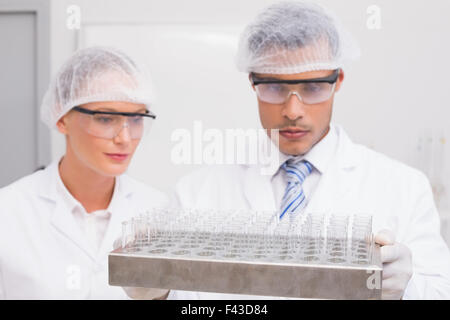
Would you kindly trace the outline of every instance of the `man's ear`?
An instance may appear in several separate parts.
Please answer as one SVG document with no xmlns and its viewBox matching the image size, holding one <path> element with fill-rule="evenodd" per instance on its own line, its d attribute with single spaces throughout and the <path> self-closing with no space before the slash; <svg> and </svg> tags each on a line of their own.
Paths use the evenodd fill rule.
<svg viewBox="0 0 450 320">
<path fill-rule="evenodd" d="M 344 76 L 344 71 L 341 69 L 340 68 L 339 73 L 338 79 L 336 85 L 335 92 L 339 91 L 343 81 L 344 81 L 345 75 Z"/>
</svg>

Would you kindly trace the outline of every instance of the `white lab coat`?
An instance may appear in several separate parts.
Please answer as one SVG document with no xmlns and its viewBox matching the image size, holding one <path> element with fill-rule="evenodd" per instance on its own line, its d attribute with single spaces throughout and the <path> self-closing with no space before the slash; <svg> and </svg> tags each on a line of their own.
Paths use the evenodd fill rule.
<svg viewBox="0 0 450 320">
<path fill-rule="evenodd" d="M 57 192 L 56 184 L 58 171 L 56 162 L 46 168 L 26 177 L 0 190 L 0 299 L 128 299 L 122 288 L 108 285 L 108 253 L 113 250 L 113 241 L 121 236 L 121 222 L 149 208 L 167 206 L 168 199 L 164 194 L 125 175 L 118 177 L 119 187 L 114 193 L 110 207 L 114 208 L 102 243 L 98 252 L 94 252 L 75 219 Z"/>
<path fill-rule="evenodd" d="M 361 145 L 354 144 L 340 126 L 331 126 L 338 136 L 337 148 L 327 170 L 322 176 L 304 212 L 309 213 L 334 213 L 343 214 L 367 213 L 373 215 L 373 233 L 387 228 L 395 233 L 397 241 L 406 245 L 412 251 L 413 267 L 413 275 L 408 285 L 404 298 L 429 299 L 450 298 L 450 252 L 440 234 L 440 222 L 430 185 L 425 175 L 418 171 Z M 271 210 L 277 210 L 269 175 L 262 175 L 260 165 L 224 165 L 204 168 L 196 171 L 181 179 L 176 187 L 176 195 L 182 207 L 204 208 Z M 191 295 L 185 295 L 174 290 L 168 298 L 196 298 Z M 219 298 L 223 296 L 201 295 L 196 297 Z"/>
</svg>

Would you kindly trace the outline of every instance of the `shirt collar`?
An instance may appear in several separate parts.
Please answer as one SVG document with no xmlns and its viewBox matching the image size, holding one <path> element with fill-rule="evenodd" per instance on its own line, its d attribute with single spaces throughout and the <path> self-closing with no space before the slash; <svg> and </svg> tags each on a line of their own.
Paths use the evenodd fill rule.
<svg viewBox="0 0 450 320">
<path fill-rule="evenodd" d="M 324 138 L 313 147 L 308 153 L 304 155 L 304 159 L 311 163 L 322 175 L 325 172 L 332 158 L 335 153 L 336 148 L 338 139 L 334 126 L 330 124 L 330 128 L 329 131 Z"/>
<path fill-rule="evenodd" d="M 325 172 L 335 152 L 338 140 L 335 126 L 331 124 L 328 132 L 323 139 L 313 146 L 309 152 L 303 155 L 294 157 L 297 158 L 301 160 L 305 160 L 312 164 L 317 171 L 321 174 Z M 283 164 L 288 160 L 295 156 L 285 154 L 279 151 L 279 164 L 278 168 L 274 168 L 273 176 L 277 174 Z"/>
</svg>

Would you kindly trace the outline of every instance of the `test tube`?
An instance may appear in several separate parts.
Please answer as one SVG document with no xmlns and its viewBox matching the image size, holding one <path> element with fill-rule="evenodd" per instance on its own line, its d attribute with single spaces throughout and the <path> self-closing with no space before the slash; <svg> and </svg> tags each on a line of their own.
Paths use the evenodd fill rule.
<svg viewBox="0 0 450 320">
<path fill-rule="evenodd" d="M 359 264 L 364 264 L 368 263 L 371 255 L 372 239 L 372 215 L 358 214 L 353 216 L 352 232 L 351 249 L 351 253 L 352 263 Z"/>
<path fill-rule="evenodd" d="M 130 224 L 128 221 L 124 221 L 123 223 L 122 221 L 122 234 L 121 241 L 122 239 L 121 247 L 126 250 L 128 243 L 132 241 L 132 234 Z"/>
<path fill-rule="evenodd" d="M 147 234 L 143 232 L 144 223 L 143 220 L 140 216 L 137 217 L 132 219 L 133 227 L 135 235 L 135 246 L 137 250 L 140 250 L 143 246 L 145 238 L 145 234 Z"/>
<path fill-rule="evenodd" d="M 301 228 L 301 237 L 300 235 L 301 243 L 300 250 L 297 255 L 300 259 L 306 262 L 316 262 L 321 260 L 323 237 L 323 227 L 324 215 L 317 213 L 309 213 L 306 217 L 302 223 Z"/>
<path fill-rule="evenodd" d="M 347 259 L 348 233 L 348 224 L 349 218 L 345 215 L 341 215 L 333 214 L 330 218 L 327 227 L 327 261 L 334 263 L 344 263 Z"/>
</svg>

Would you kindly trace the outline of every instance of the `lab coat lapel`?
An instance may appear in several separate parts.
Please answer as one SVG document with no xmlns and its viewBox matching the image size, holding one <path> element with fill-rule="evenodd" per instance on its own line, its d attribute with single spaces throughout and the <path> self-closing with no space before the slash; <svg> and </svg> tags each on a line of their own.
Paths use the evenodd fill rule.
<svg viewBox="0 0 450 320">
<path fill-rule="evenodd" d="M 346 207 L 344 203 L 348 203 L 351 189 L 358 183 L 358 172 L 357 168 L 361 161 L 361 154 L 343 130 L 339 128 L 339 136 L 337 148 L 335 154 L 328 167 L 321 178 L 314 194 L 305 210 L 311 213 L 336 213 Z"/>
<path fill-rule="evenodd" d="M 357 182 L 356 178 L 355 169 L 351 169 L 347 170 L 334 165 L 332 165 L 326 173 L 324 173 L 316 189 L 305 210 L 311 213 L 330 213 L 338 211 L 342 208 L 342 204 L 348 199 L 350 188 Z"/>
<path fill-rule="evenodd" d="M 335 153 L 326 170 L 323 174 L 316 189 L 305 210 L 307 212 L 317 212 L 324 213 L 335 212 L 341 208 L 343 204 L 347 202 L 350 195 L 350 190 L 358 181 L 358 172 L 357 168 L 361 161 L 361 153 L 358 148 L 350 139 L 342 128 L 337 125 L 338 141 Z M 257 210 L 277 210 L 273 190 L 271 183 L 271 175 L 265 175 L 261 174 L 261 166 L 246 166 L 244 177 L 244 193 L 252 209 Z"/>
<path fill-rule="evenodd" d="M 260 210 L 265 211 L 269 210 L 274 211 L 276 210 L 275 201 L 273 191 L 271 184 L 271 175 L 266 175 L 261 173 L 260 166 L 249 166 L 245 169 L 244 178 L 244 193 L 247 200 L 249 204 L 251 209 L 256 210 Z"/>
<path fill-rule="evenodd" d="M 40 186 L 40 197 L 47 199 L 49 201 L 54 203 L 54 207 L 50 214 L 49 219 L 50 223 L 55 229 L 59 233 L 68 241 L 74 244 L 87 255 L 92 259 L 95 259 L 95 255 L 92 251 L 86 238 L 79 225 L 75 219 L 72 213 L 58 193 L 57 188 L 58 174 L 58 165 L 59 161 L 55 161 L 44 170 L 42 180 L 39 184 Z"/>
<path fill-rule="evenodd" d="M 106 231 L 98 252 L 98 257 L 103 257 L 108 255 L 113 249 L 114 241 L 121 237 L 122 227 L 122 222 L 130 218 L 134 213 L 132 212 L 134 207 L 132 203 L 130 203 L 130 198 L 133 191 L 132 185 L 128 183 L 124 177 L 118 177 L 119 186 L 116 190 L 117 194 L 114 194 L 110 207 L 111 211 L 111 217 Z"/>
<path fill-rule="evenodd" d="M 113 249 L 114 242 L 121 236 L 122 229 L 121 231 L 122 222 L 128 219 L 126 214 L 129 210 L 125 204 L 124 198 L 119 204 L 117 204 L 113 212 L 112 212 L 110 220 L 104 237 L 101 243 L 100 249 L 98 253 L 99 257 L 103 257 L 109 254 Z"/>
<path fill-rule="evenodd" d="M 65 205 L 61 199 L 56 201 L 55 208 L 51 215 L 51 223 L 56 230 L 65 237 L 68 241 L 72 242 L 92 259 L 95 260 L 95 254 L 92 250 L 90 245 L 79 225 L 69 210 Z"/>
</svg>

